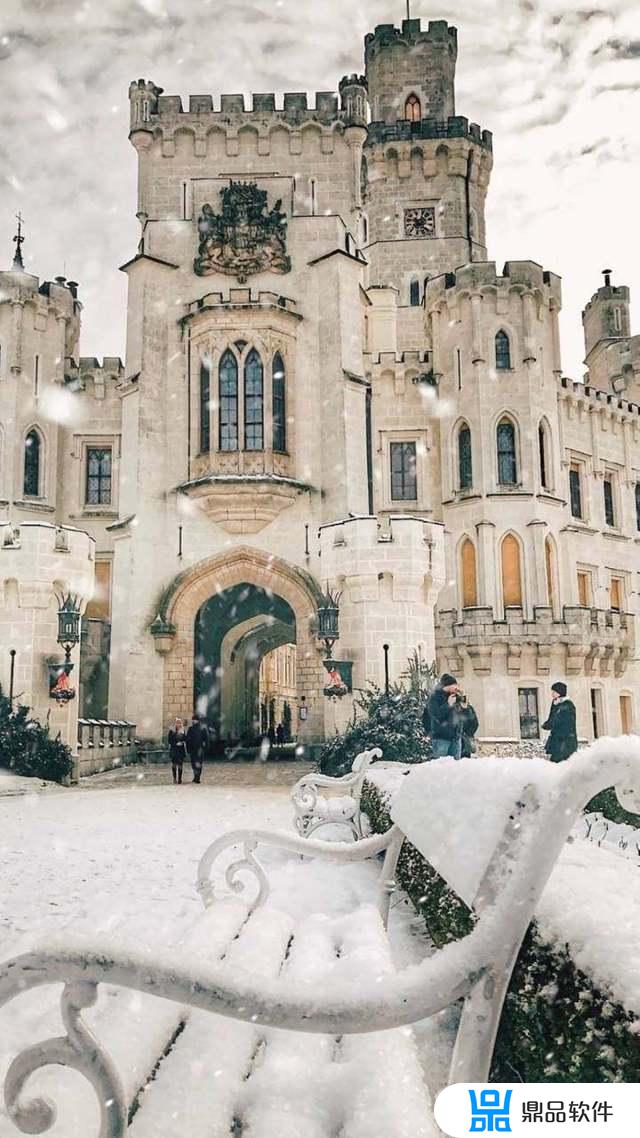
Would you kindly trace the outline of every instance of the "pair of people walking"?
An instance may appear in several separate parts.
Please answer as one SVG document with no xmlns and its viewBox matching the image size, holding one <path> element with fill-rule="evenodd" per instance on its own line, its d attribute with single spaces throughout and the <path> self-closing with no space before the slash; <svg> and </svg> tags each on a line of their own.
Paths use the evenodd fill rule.
<svg viewBox="0 0 640 1138">
<path fill-rule="evenodd" d="M 203 765 L 209 742 L 209 735 L 207 729 L 198 715 L 194 714 L 189 728 L 185 730 L 185 725 L 182 719 L 176 718 L 174 725 L 168 732 L 168 742 L 172 767 L 173 784 L 181 784 L 183 780 L 183 765 L 187 755 L 190 759 L 193 775 L 192 782 L 199 784 L 201 780 Z"/>
</svg>

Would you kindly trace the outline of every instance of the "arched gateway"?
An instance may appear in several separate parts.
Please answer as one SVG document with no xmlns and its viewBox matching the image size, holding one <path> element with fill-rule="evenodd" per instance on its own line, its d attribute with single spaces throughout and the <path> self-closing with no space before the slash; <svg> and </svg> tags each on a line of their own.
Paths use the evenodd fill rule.
<svg viewBox="0 0 640 1138">
<path fill-rule="evenodd" d="M 237 663 L 237 652 L 245 659 L 257 658 L 278 645 L 295 642 L 298 704 L 307 708 L 307 716 L 297 722 L 298 738 L 311 743 L 323 739 L 322 691 L 324 671 L 313 628 L 322 591 L 310 575 L 281 559 L 247 547 L 238 547 L 228 553 L 204 560 L 178 576 L 164 594 L 154 631 L 157 649 L 165 655 L 163 697 L 165 723 L 177 716 L 189 715 L 194 707 L 205 713 L 220 734 L 241 734 L 239 728 L 251 724 L 255 694 L 250 694 L 251 705 L 238 703 L 238 683 L 226 685 L 220 669 L 227 663 Z"/>
</svg>

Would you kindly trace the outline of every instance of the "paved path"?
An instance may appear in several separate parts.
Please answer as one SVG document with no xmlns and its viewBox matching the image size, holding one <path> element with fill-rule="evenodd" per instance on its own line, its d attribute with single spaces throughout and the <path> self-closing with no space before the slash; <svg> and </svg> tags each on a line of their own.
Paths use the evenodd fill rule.
<svg viewBox="0 0 640 1138">
<path fill-rule="evenodd" d="M 225 761 L 205 763 L 201 785 L 261 788 L 289 787 L 293 785 L 301 776 L 314 768 L 312 764 L 299 761 L 281 761 L 263 762 L 258 760 L 241 762 Z M 126 785 L 147 787 L 173 784 L 171 764 L 137 764 L 80 779 L 80 789 L 96 790 Z M 183 775 L 183 787 L 192 787 L 192 774 L 190 764 L 185 763 Z M 177 787 L 178 792 L 183 788 Z"/>
</svg>

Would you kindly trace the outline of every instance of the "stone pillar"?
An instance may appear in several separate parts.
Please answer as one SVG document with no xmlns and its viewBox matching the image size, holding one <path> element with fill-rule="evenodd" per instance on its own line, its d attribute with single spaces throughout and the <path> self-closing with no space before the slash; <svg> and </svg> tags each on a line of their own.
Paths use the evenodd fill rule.
<svg viewBox="0 0 640 1138">
<path fill-rule="evenodd" d="M 482 336 L 482 295 L 479 293 L 473 293 L 470 298 L 471 302 L 472 330 L 472 363 L 478 363 L 485 362 L 484 358 Z"/>
<path fill-rule="evenodd" d="M 24 308 L 24 301 L 12 301 L 12 314 L 13 320 L 10 369 L 13 374 L 20 374 L 22 367 L 22 335 Z"/>
<path fill-rule="evenodd" d="M 524 339 L 524 355 L 523 362 L 527 363 L 536 361 L 537 356 L 537 347 L 534 341 L 534 330 L 536 315 L 534 295 L 530 292 L 525 292 L 522 297 L 523 307 Z"/>
<path fill-rule="evenodd" d="M 493 522 L 485 520 L 476 524 L 478 539 L 478 558 L 477 562 L 478 578 L 478 606 L 489 608 L 493 611 L 495 607 L 496 591 L 496 575 L 498 571 L 495 554 L 495 526 Z"/>
</svg>

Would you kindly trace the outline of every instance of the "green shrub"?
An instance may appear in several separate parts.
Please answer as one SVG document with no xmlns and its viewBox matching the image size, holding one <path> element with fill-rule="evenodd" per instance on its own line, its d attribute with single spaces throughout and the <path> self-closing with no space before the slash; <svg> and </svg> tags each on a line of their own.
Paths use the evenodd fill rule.
<svg viewBox="0 0 640 1138">
<path fill-rule="evenodd" d="M 637 1081 L 640 1064 L 640 1037 L 638 1033 L 638 1016 L 612 1001 L 572 961 L 568 948 L 553 947 L 542 941 L 534 922 L 523 941 L 506 997 L 490 1074 L 493 1081 L 558 1082 L 582 1082 Z M 469 934 L 475 916 L 411 844 L 405 841 L 398 864 L 397 879 L 422 916 L 432 940 L 438 947 Z M 372 782 L 366 781 L 361 801 L 374 833 L 384 833 L 392 825 L 387 803 Z M 612 952 L 616 948 L 612 929 Z"/>
<path fill-rule="evenodd" d="M 610 788 L 597 794 L 587 805 L 585 809 L 585 813 L 599 812 L 606 818 L 615 823 L 625 823 L 636 828 L 640 829 L 640 815 L 627 811 L 620 805 L 614 788 Z"/>
<path fill-rule="evenodd" d="M 369 684 L 355 701 L 356 706 L 354 718 L 345 732 L 326 742 L 320 751 L 320 768 L 323 773 L 337 776 L 348 773 L 356 756 L 364 750 L 380 747 L 385 760 L 412 763 L 422 762 L 431 757 L 430 741 L 423 728 L 422 717 L 424 707 L 435 681 L 435 668 L 423 662 L 417 652 L 409 660 L 401 681 L 391 685 L 388 695 L 375 684 Z"/>
<path fill-rule="evenodd" d="M 73 762 L 70 749 L 59 737 L 51 738 L 48 724 L 44 725 L 29 717 L 29 708 L 19 704 L 14 710 L 0 687 L 0 765 L 7 767 L 17 774 L 36 777 L 51 781 L 61 782 L 70 775 L 73 769 Z"/>
</svg>

